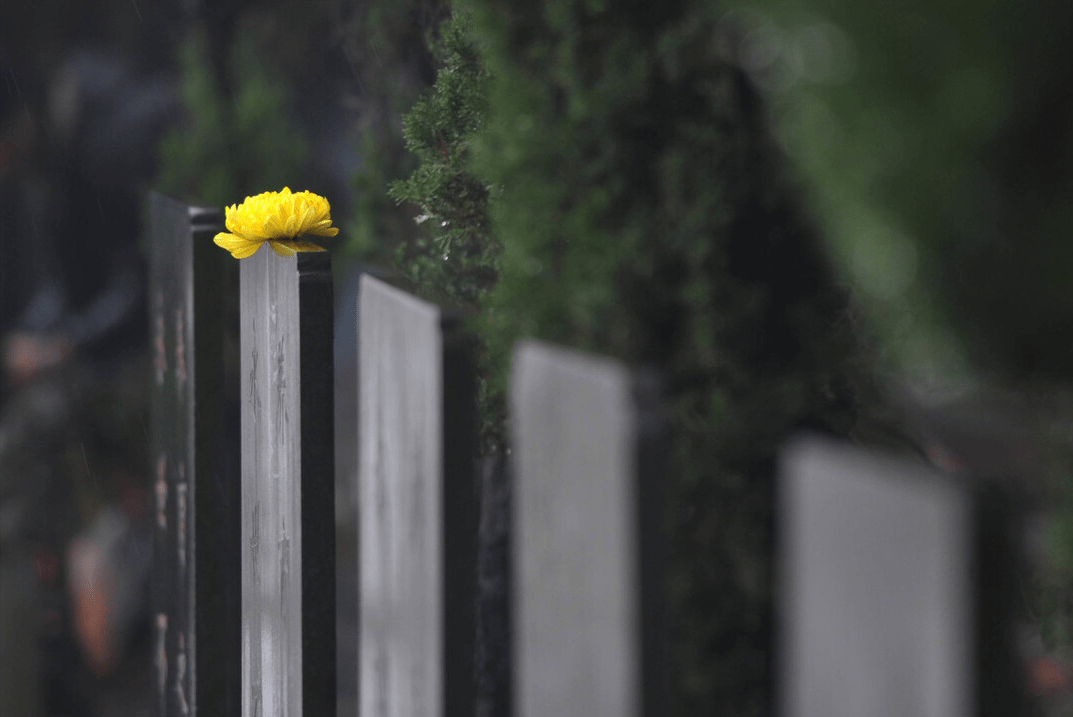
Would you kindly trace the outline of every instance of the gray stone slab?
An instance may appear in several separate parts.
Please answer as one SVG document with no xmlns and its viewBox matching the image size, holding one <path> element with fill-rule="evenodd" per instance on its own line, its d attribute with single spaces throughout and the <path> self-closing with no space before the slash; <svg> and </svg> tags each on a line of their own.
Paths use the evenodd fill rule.
<svg viewBox="0 0 1073 717">
<path fill-rule="evenodd" d="M 194 207 L 153 192 L 149 204 L 151 246 L 149 284 L 153 361 L 151 437 L 154 487 L 154 550 L 153 579 L 155 684 L 158 716 L 176 717 L 198 714 L 201 708 L 212 715 L 238 715 L 240 699 L 239 586 L 234 577 L 240 565 L 238 535 L 238 376 L 236 363 L 226 361 L 228 343 L 237 343 L 237 271 L 211 239 L 223 226 L 223 212 L 217 208 Z"/>
<path fill-rule="evenodd" d="M 359 564 L 359 716 L 364 717 L 433 717 L 473 715 L 473 644 L 475 569 L 475 469 L 472 426 L 472 368 L 457 326 L 445 319 L 439 308 L 365 274 L 359 290 L 359 417 L 358 442 Z"/>
<path fill-rule="evenodd" d="M 326 254 L 305 254 L 283 259 L 266 247 L 241 263 L 242 453 L 242 713 L 248 717 L 335 713 L 334 535 L 334 481 L 332 456 L 331 323 L 330 263 Z"/>
<path fill-rule="evenodd" d="M 788 717 L 904 717 L 967 717 L 975 712 L 974 633 L 977 622 L 973 572 L 976 562 L 973 497 L 968 487 L 920 463 L 886 457 L 817 438 L 793 443 L 784 454 L 780 493 L 782 553 L 782 713 Z M 1002 632 L 1002 623 L 990 627 Z"/>
<path fill-rule="evenodd" d="M 656 713 L 645 690 L 642 619 L 652 612 L 643 606 L 642 555 L 641 415 L 632 374 L 618 362 L 526 341 L 515 349 L 510 402 L 514 467 L 514 698 L 517 714 L 526 717 L 553 715 L 585 715 L 589 717 L 630 717 Z"/>
</svg>

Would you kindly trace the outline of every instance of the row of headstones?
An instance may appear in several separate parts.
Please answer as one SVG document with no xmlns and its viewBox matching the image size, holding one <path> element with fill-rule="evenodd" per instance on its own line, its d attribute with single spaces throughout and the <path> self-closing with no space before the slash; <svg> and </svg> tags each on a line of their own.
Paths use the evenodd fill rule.
<svg viewBox="0 0 1073 717">
<path fill-rule="evenodd" d="M 661 435 L 653 383 L 617 362 L 531 342 L 516 347 L 511 384 L 512 486 L 508 517 L 480 505 L 490 492 L 474 462 L 476 426 L 472 343 L 456 319 L 392 285 L 365 275 L 359 297 L 359 418 L 358 443 L 359 563 L 359 716 L 426 717 L 485 714 L 554 715 L 661 715 L 658 531 Z M 155 601 L 158 714 L 330 715 L 336 712 L 336 673 L 331 276 L 329 255 L 313 253 L 285 259 L 265 250 L 235 265 L 211 243 L 221 215 L 153 195 L 151 293 L 155 355 L 153 438 L 156 461 Z M 974 487 L 918 465 L 819 440 L 801 440 L 784 452 L 781 482 L 781 712 L 789 717 L 831 715 L 963 715 L 991 713 L 1009 680 L 1005 643 L 1003 521 Z M 508 598 L 488 607 L 481 597 L 478 537 L 497 518 L 508 521 L 512 568 Z M 475 655 L 483 650 L 512 669 L 491 670 L 511 683 L 478 710 L 489 689 L 474 680 Z M 484 610 L 511 614 L 509 655 L 481 643 L 497 627 Z M 228 348 L 239 335 L 239 361 Z"/>
</svg>

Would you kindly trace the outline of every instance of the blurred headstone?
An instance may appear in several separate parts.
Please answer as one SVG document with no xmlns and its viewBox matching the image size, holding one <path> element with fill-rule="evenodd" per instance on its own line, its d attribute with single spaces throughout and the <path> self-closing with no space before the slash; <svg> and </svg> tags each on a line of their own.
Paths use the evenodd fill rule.
<svg viewBox="0 0 1073 717">
<path fill-rule="evenodd" d="M 284 259 L 266 247 L 241 262 L 242 490 L 242 713 L 248 717 L 278 717 L 284 715 L 334 715 L 336 710 L 335 557 L 331 262 L 328 253 L 303 253 Z"/>
<path fill-rule="evenodd" d="M 514 700 L 520 717 L 551 715 L 585 715 L 593 717 L 636 717 L 659 714 L 658 609 L 655 598 L 655 526 L 659 502 L 653 494 L 654 482 L 660 478 L 654 462 L 651 396 L 625 367 L 613 361 L 527 341 L 515 350 L 510 399 L 515 473 L 514 494 Z"/>
<path fill-rule="evenodd" d="M 436 307 L 366 274 L 361 280 L 359 299 L 359 486 L 359 717 L 471 717 L 474 713 L 474 660 L 476 557 L 477 476 L 475 459 L 474 382 L 470 340 L 457 322 Z"/>
<path fill-rule="evenodd" d="M 358 611 L 357 594 L 357 486 L 354 477 L 357 471 L 357 441 L 343 438 L 335 443 L 336 507 L 336 602 L 338 714 L 353 717 L 357 712 L 357 627 Z M 335 298 L 334 332 L 335 412 L 335 432 L 339 437 L 355 437 L 357 433 L 357 300 L 361 269 L 354 269 L 343 280 Z"/>
<path fill-rule="evenodd" d="M 211 238 L 224 227 L 220 209 L 193 207 L 155 193 L 150 195 L 151 250 L 150 295 L 153 366 L 152 450 L 154 491 L 154 655 L 156 670 L 157 714 L 163 717 L 199 714 L 237 715 L 239 711 L 240 649 L 239 519 L 238 378 L 234 363 L 226 361 L 227 346 L 237 341 L 237 272 Z"/>
<path fill-rule="evenodd" d="M 511 500 L 512 484 L 511 465 L 507 455 L 501 454 L 481 457 L 480 513 L 478 529 L 477 568 L 478 583 L 475 657 L 476 685 L 476 717 L 512 717 L 512 616 L 511 599 L 512 551 Z"/>
<path fill-rule="evenodd" d="M 980 486 L 936 471 L 924 463 L 885 456 L 819 439 L 800 439 L 788 448 L 783 457 L 781 494 L 782 632 L 782 713 L 787 717 L 835 717 L 916 715 L 922 717 L 1017 714 L 1017 670 L 1013 655 L 1013 559 L 1010 511 Z"/>
</svg>

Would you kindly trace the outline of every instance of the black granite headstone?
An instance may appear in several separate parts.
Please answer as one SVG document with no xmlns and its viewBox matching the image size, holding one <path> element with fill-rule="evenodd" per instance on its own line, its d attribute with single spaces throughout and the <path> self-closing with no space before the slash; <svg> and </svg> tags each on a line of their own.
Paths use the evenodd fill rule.
<svg viewBox="0 0 1073 717">
<path fill-rule="evenodd" d="M 470 341 L 457 322 L 446 318 L 440 309 L 366 274 L 361 280 L 359 299 L 359 436 L 358 459 L 359 534 L 359 717 L 472 717 L 474 713 L 474 664 L 477 483 L 473 403 L 474 384 Z"/>
<path fill-rule="evenodd" d="M 654 487 L 660 479 L 657 420 L 651 387 L 618 362 L 534 342 L 524 342 L 515 349 L 510 400 L 514 471 L 513 502 L 514 530 L 514 702 L 519 716 L 582 715 L 593 717 L 655 717 L 662 713 L 657 523 L 660 502 Z"/>
<path fill-rule="evenodd" d="M 890 716 L 950 717 L 1020 714 L 1013 632 L 1014 558 L 1010 503 L 965 477 L 940 473 L 922 461 L 883 455 L 822 439 L 799 439 L 784 452 L 780 492 L 782 629 L 782 714 L 788 717 Z"/>
<path fill-rule="evenodd" d="M 158 716 L 239 715 L 241 649 L 239 639 L 239 521 L 238 379 L 236 362 L 228 360 L 228 349 L 237 343 L 237 273 L 231 259 L 212 243 L 213 236 L 223 228 L 223 213 L 217 209 L 193 207 L 155 193 L 150 195 L 151 251 L 149 288 L 153 365 L 152 452 L 154 476 L 154 652 Z"/>
<path fill-rule="evenodd" d="M 242 566 L 242 714 L 247 717 L 336 714 L 335 555 L 332 316 L 331 265 L 328 253 L 303 253 L 284 259 L 265 247 L 251 257 L 241 260 L 241 305 L 242 507 L 241 512 Z"/>
</svg>

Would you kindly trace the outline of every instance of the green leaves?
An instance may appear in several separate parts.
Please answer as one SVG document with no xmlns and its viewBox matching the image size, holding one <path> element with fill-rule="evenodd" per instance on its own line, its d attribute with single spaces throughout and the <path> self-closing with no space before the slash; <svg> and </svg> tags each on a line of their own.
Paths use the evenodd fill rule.
<svg viewBox="0 0 1073 717">
<path fill-rule="evenodd" d="M 487 112 L 487 75 L 466 15 L 455 13 L 442 27 L 440 39 L 434 50 L 439 69 L 433 91 L 420 98 L 402 122 L 407 147 L 421 162 L 409 179 L 393 182 L 389 194 L 398 202 L 411 204 L 418 214 L 415 218 L 425 229 L 423 238 L 399 248 L 397 264 L 424 293 L 475 309 L 497 279 L 499 243 L 492 231 L 489 209 L 490 188 L 470 172 L 469 163 L 471 139 L 482 130 Z"/>
<path fill-rule="evenodd" d="M 400 244 L 396 254 L 396 266 L 425 297 L 475 311 L 484 305 L 498 278 L 501 245 L 491 220 L 492 187 L 473 173 L 470 165 L 472 144 L 484 129 L 488 110 L 488 74 L 468 16 L 456 11 L 442 26 L 440 36 L 433 48 L 438 68 L 436 81 L 431 91 L 419 99 L 403 120 L 403 134 L 408 149 L 417 157 L 419 164 L 408 179 L 392 182 L 389 194 L 397 203 L 410 205 L 421 230 L 416 239 Z M 479 374 L 478 395 L 481 417 L 481 445 L 485 455 L 502 451 L 505 405 L 502 373 L 506 352 L 483 341 L 478 350 Z"/>
</svg>

